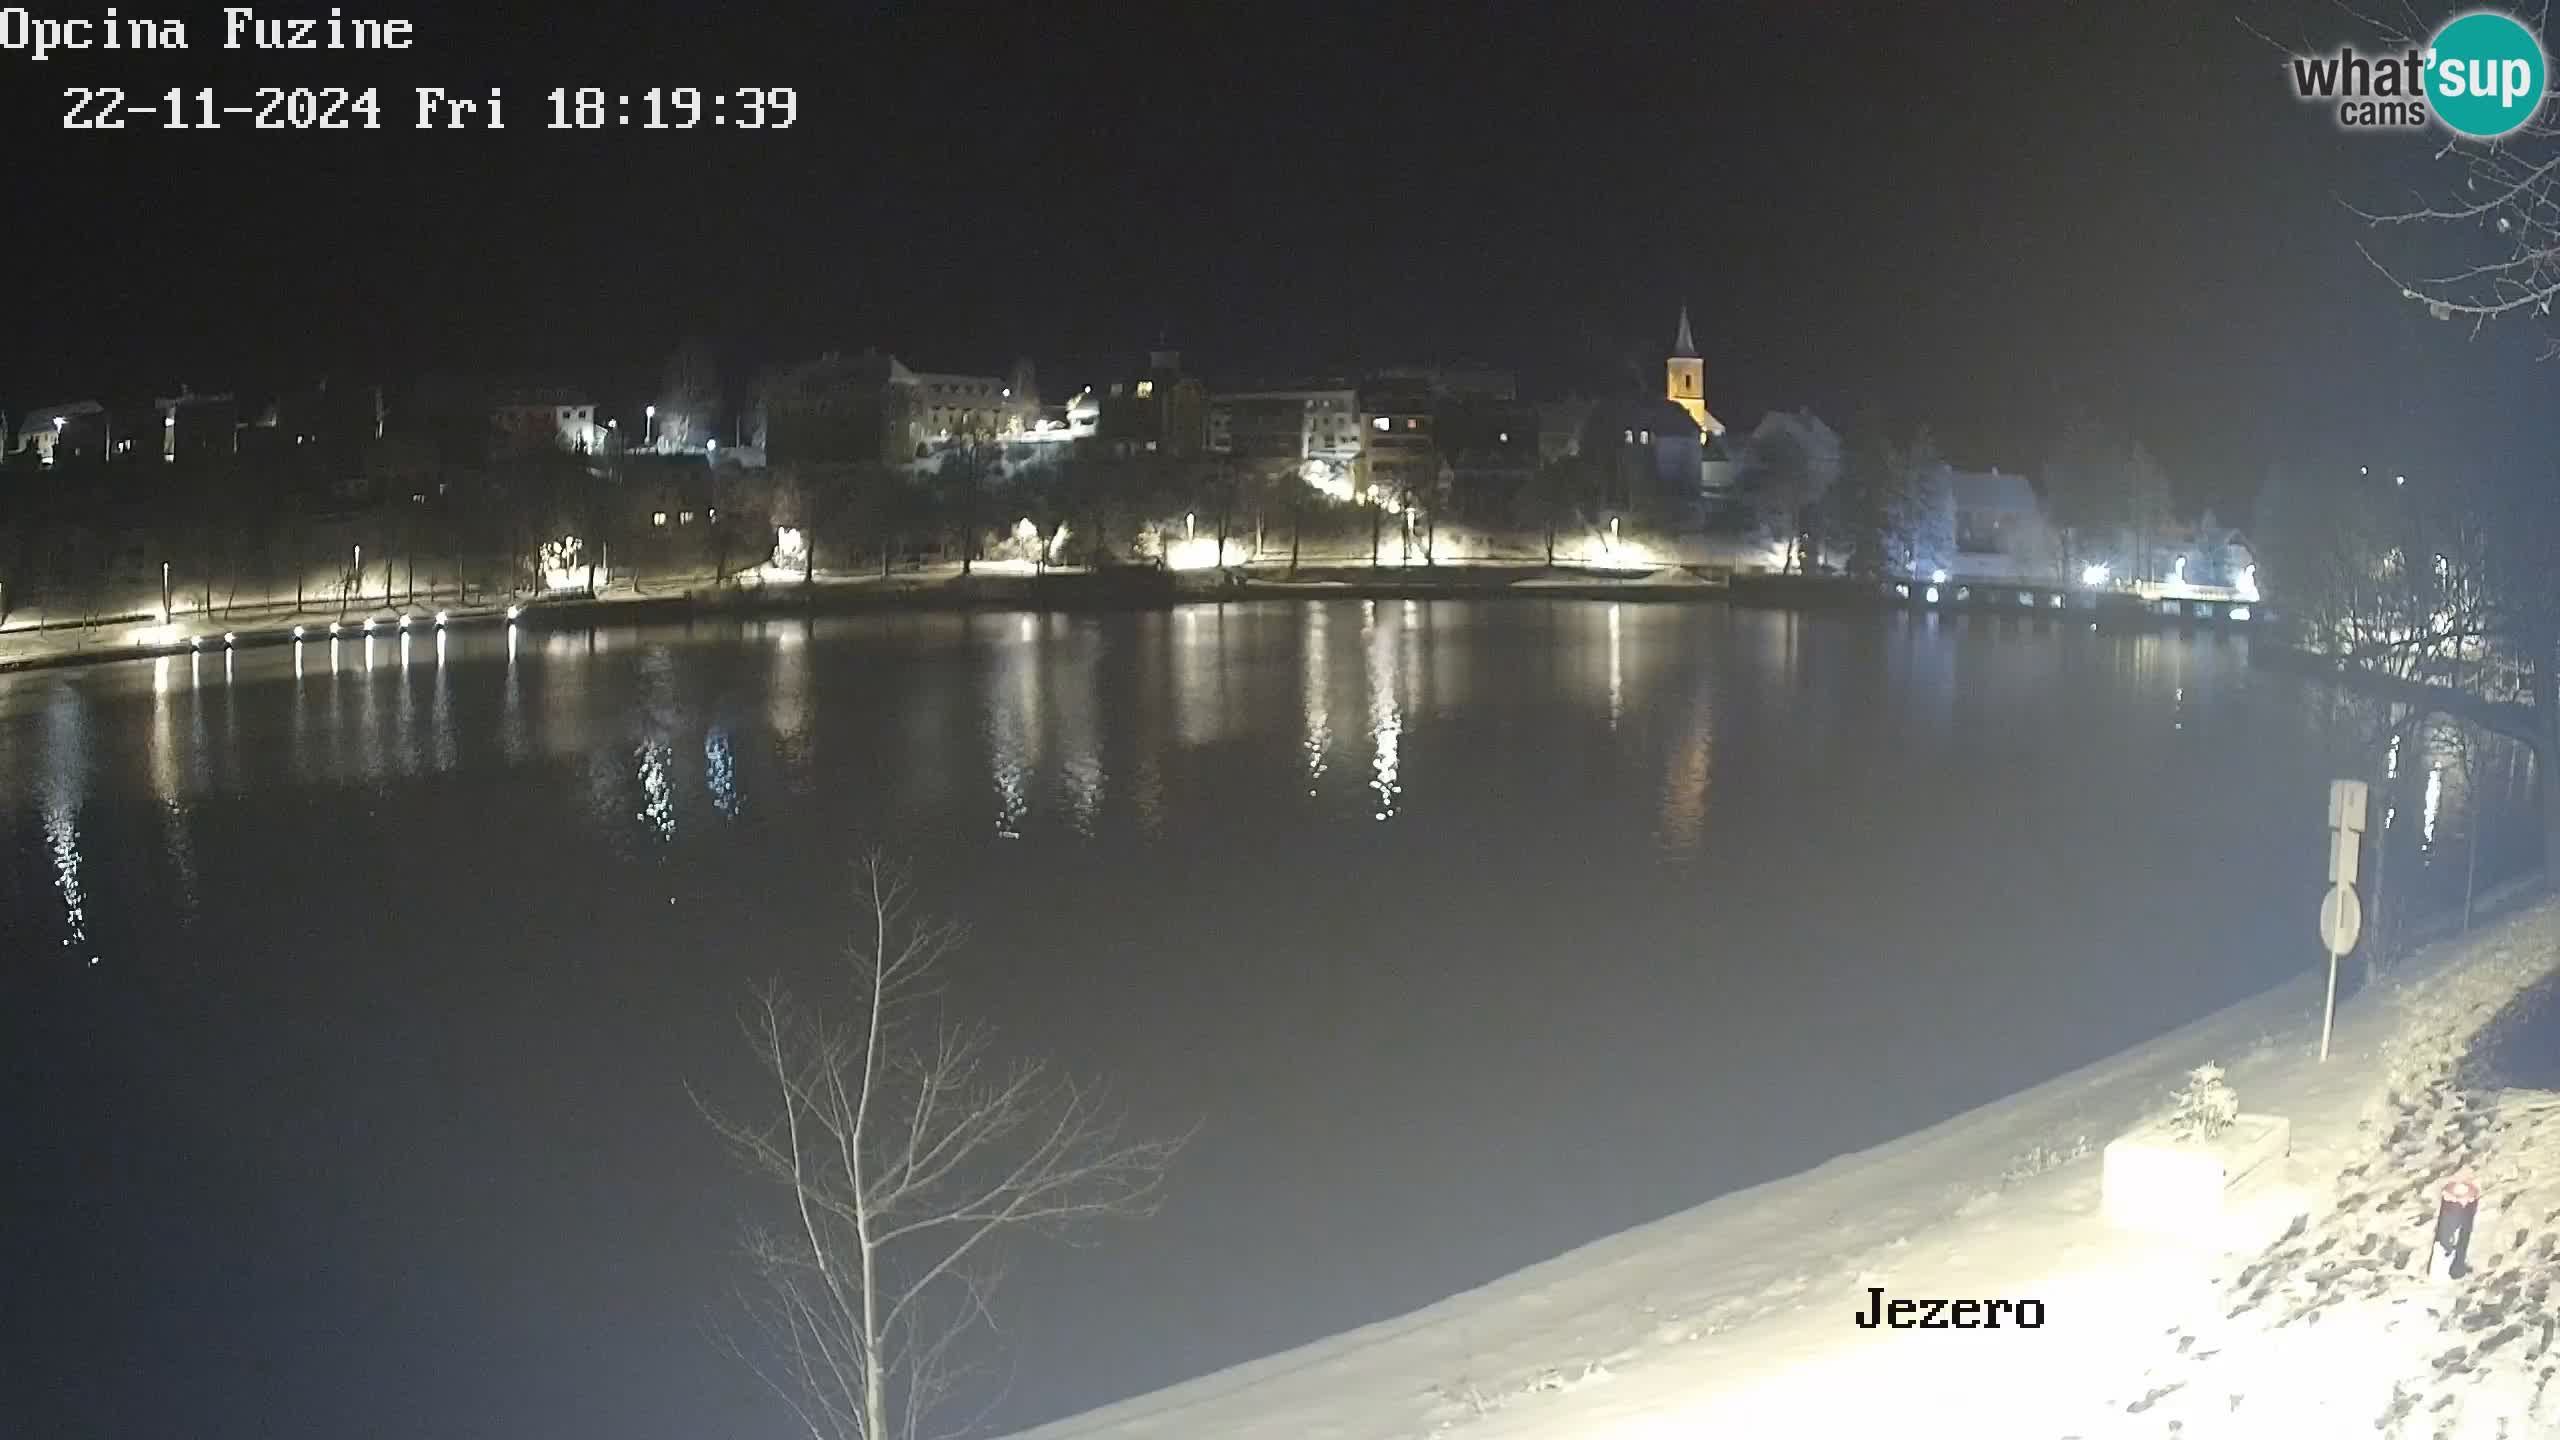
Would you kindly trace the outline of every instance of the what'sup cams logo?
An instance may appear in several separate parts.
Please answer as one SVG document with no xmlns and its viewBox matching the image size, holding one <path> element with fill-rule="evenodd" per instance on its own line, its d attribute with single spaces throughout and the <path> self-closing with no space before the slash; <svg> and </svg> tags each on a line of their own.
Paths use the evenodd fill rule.
<svg viewBox="0 0 2560 1440">
<path fill-rule="evenodd" d="M 2533 31 L 2509 14 L 2480 10 L 2451 20 L 2424 46 L 2399 53 L 2368 55 L 2343 46 L 2335 55 L 2293 56 L 2289 64 L 2296 94 L 2305 101 L 2333 105 L 2338 123 L 2345 128 L 2413 129 L 2435 120 L 2462 136 L 2492 140 L 2525 126 L 2543 104 L 2547 77 L 2546 55 Z"/>
</svg>

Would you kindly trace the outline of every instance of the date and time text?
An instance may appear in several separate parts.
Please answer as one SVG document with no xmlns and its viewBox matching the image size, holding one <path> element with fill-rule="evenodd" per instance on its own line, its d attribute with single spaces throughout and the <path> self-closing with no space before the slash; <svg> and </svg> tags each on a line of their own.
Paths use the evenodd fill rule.
<svg viewBox="0 0 2560 1440">
<path fill-rule="evenodd" d="M 78 130 L 158 129 L 379 130 L 387 127 L 426 130 L 504 130 L 523 124 L 550 130 L 786 130 L 800 119 L 799 95 L 791 87 L 656 87 L 628 92 L 589 87 L 550 89 L 527 120 L 499 87 L 467 92 L 444 87 L 259 87 L 229 92 L 216 87 L 179 87 L 139 96 L 113 86 L 73 86 L 64 89 L 63 128 Z"/>
<path fill-rule="evenodd" d="M 166 78 L 148 84 L 84 83 L 61 86 L 60 125 L 67 130 L 501 130 L 520 128 L 571 131 L 789 130 L 802 119 L 800 94 L 791 86 L 561 86 L 513 96 L 503 87 L 372 83 L 341 85 L 167 84 Z M 38 64 L 67 61 L 93 72 L 203 48 L 219 52 L 333 52 L 349 63 L 420 48 L 417 21 L 329 8 L 323 13 L 284 14 L 246 6 L 223 7 L 217 27 L 184 18 L 140 16 L 113 6 L 67 14 L 45 14 L 23 6 L 0 5 L 0 57 Z"/>
</svg>

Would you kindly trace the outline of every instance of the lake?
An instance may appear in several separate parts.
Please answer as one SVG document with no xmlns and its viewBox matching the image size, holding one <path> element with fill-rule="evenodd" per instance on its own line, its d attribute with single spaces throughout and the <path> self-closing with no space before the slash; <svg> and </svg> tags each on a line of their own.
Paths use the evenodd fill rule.
<svg viewBox="0 0 2560 1440">
<path fill-rule="evenodd" d="M 788 1420 L 716 1346 L 737 1223 L 770 1199 L 728 1160 L 688 1095 L 750 1096 L 739 1011 L 758 980 L 826 987 L 851 920 L 850 860 L 872 842 L 911 857 L 929 903 L 972 927 L 945 998 L 1020 1049 L 1108 1079 L 1142 1129 L 1200 1127 L 1159 1216 L 1019 1257 L 1005 1310 L 1016 1372 L 1000 1423 L 1045 1419 L 1412 1308 L 1601 1235 L 1892 1137 L 2127 1046 L 2316 965 L 2325 780 L 2356 753 L 2345 723 L 2292 676 L 2250 668 L 2242 637 L 2094 633 L 2068 622 L 1505 599 L 1246 603 L 1127 615 L 949 614 L 385 636 L 0 678 L 0 1143 L 10 1155 L 0 1218 L 0 1409 L 38 1435 L 787 1437 Z M 2429 749 L 2426 813 L 2404 819 L 2428 895 L 2459 897 L 2475 793 L 2488 819 L 2481 884 L 2532 834 L 2512 754 L 2463 763 Z"/>
</svg>

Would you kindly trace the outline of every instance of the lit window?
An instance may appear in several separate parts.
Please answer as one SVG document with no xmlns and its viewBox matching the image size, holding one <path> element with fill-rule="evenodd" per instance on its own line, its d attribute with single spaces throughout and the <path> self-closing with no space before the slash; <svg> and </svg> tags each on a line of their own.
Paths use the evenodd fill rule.
<svg viewBox="0 0 2560 1440">
<path fill-rule="evenodd" d="M 714 507 L 706 511 L 706 518 L 711 521 L 716 521 L 718 512 Z"/>
<path fill-rule="evenodd" d="M 1391 430 L 1391 420 L 1385 416 L 1379 416 L 1374 419 L 1374 427 L 1377 431 L 1384 432 Z"/>
<path fill-rule="evenodd" d="M 1649 444 L 1651 439 L 1650 430 L 1640 431 L 1640 443 Z"/>
<path fill-rule="evenodd" d="M 1509 433 L 1506 431 L 1498 433 L 1498 442 L 1505 444 L 1509 444 Z"/>
<path fill-rule="evenodd" d="M 653 513 L 652 524 L 657 527 L 664 527 L 668 521 L 667 511 L 657 511 Z"/>
<path fill-rule="evenodd" d="M 1150 398 L 1153 392 L 1153 380 L 1143 380 L 1136 383 L 1135 398 Z"/>
<path fill-rule="evenodd" d="M 694 516 L 693 512 L 689 510 L 679 512 L 678 524 L 688 524 L 692 523 Z"/>
</svg>

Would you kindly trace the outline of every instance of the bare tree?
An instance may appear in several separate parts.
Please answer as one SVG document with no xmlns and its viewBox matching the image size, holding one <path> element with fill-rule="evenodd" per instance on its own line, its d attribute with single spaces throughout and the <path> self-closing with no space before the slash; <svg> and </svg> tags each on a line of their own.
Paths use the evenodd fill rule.
<svg viewBox="0 0 2560 1440">
<path fill-rule="evenodd" d="M 2282 599 L 2304 645 L 2338 666 L 2339 677 L 2370 696 L 2457 718 L 2531 746 L 2537 765 L 2547 863 L 2560 855 L 2560 785 L 2549 778 L 2560 761 L 2560 584 L 2549 558 L 2560 551 L 2560 488 L 2454 476 L 2405 485 L 2378 477 L 2301 494 L 2286 493 L 2264 512 L 2262 587 Z"/>
<path fill-rule="evenodd" d="M 2360 242 L 2365 258 L 2406 300 L 2423 305 L 2436 320 L 2464 319 L 2477 328 L 2498 317 L 2530 317 L 2548 324 L 2560 294 L 2560 111 L 2545 103 L 2525 125 L 2487 140 L 2436 129 L 2426 133 L 2438 159 L 2452 162 L 2446 190 L 2386 206 L 2348 206 L 2376 234 L 2405 233 L 2413 245 L 2454 251 L 2451 260 L 2393 259 Z M 2339 0 L 2336 9 L 2377 47 L 2398 52 L 2427 51 L 2437 28 L 2467 7 L 2447 6 L 2424 11 L 2411 0 Z M 2537 34 L 2549 35 L 2552 15 L 2548 0 L 2514 8 Z M 2300 56 L 2314 49 L 2305 35 L 2288 42 L 2244 20 L 2242 25 L 2279 50 Z M 2548 336 L 2545 358 L 2560 358 L 2560 330 Z"/>
<path fill-rule="evenodd" d="M 989 1304 L 1005 1242 L 1024 1231 L 1058 1234 L 1099 1219 L 1152 1215 L 1166 1170 L 1185 1140 L 1127 1140 L 1101 1089 L 1038 1062 L 998 1062 L 984 1027 L 946 1022 L 931 1014 L 937 971 L 965 937 L 961 926 L 917 914 L 911 875 L 876 851 L 856 865 L 862 908 L 848 952 L 848 1005 L 839 1013 L 798 1004 L 777 985 L 761 990 L 746 1022 L 770 1104 L 752 1120 L 704 1111 L 752 1172 L 779 1184 L 789 1201 L 783 1225 L 749 1233 L 745 1251 L 756 1279 L 747 1306 L 771 1353 L 745 1357 L 815 1440 L 911 1440 L 962 1433 L 969 1425 L 940 1429 L 940 1417 L 986 1366 L 969 1358 L 979 1329 L 991 1325 Z"/>
<path fill-rule="evenodd" d="M 711 437 L 722 390 L 716 354 L 705 341 L 689 338 L 664 363 L 651 436 L 646 437 L 656 448 L 685 449 L 698 446 Z"/>
<path fill-rule="evenodd" d="M 1763 538 L 1782 551 L 1782 573 L 1809 573 L 1819 566 L 1824 541 L 1821 505 L 1842 470 L 1842 445 L 1835 431 L 1810 412 L 1775 413 L 1765 418 L 1749 440 L 1742 462 L 1742 483 Z"/>
<path fill-rule="evenodd" d="M 2437 319 L 2461 317 L 2478 324 L 2500 316 L 2523 315 L 2548 320 L 2560 291 L 2560 124 L 2547 109 L 2517 132 L 2494 141 L 2460 140 L 2446 148 L 2463 165 L 2463 186 L 2453 197 L 2388 211 L 2358 211 L 2364 220 L 2378 227 L 2434 226 L 2484 237 L 2484 248 L 2472 257 L 2419 274 L 2385 262 L 2366 247 L 2365 255 L 2405 298 L 2422 304 Z M 2547 353 L 2560 354 L 2560 336 L 2553 336 Z"/>
</svg>

